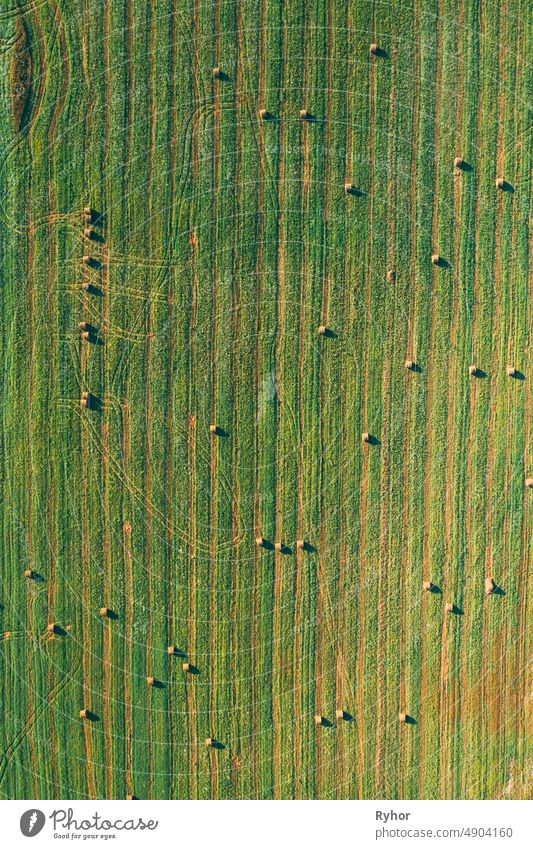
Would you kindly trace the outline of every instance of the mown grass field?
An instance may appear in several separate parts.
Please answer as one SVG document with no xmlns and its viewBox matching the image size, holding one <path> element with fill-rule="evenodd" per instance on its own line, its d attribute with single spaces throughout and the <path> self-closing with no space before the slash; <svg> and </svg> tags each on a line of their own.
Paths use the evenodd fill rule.
<svg viewBox="0 0 533 849">
<path fill-rule="evenodd" d="M 520 798 L 531 793 L 531 753 L 526 745 L 532 695 L 526 669 L 531 647 L 531 491 L 524 482 L 532 476 L 529 217 L 531 197 L 531 30 L 526 1 L 370 0 L 194 0 L 4 0 L 0 13 L 1 537 L 0 796 L 4 798 Z M 93 239 L 85 239 L 83 208 L 95 209 Z M 81 340 L 80 320 L 99 330 L 89 342 Z M 484 595 L 485 578 L 492 577 L 502 594 Z M 98 400 L 90 410 L 79 405 L 83 390 Z M 209 736 L 224 748 L 205 748 Z M 346 181 L 361 193 L 346 195 Z M 300 120 L 304 107 L 316 120 Z"/>
</svg>

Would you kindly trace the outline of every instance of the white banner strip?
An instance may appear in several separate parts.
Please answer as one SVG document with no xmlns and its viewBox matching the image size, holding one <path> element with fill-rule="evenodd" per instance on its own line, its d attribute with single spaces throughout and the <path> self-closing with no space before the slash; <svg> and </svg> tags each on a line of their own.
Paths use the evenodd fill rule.
<svg viewBox="0 0 533 849">
<path fill-rule="evenodd" d="M 346 849 L 375 846 L 379 849 L 390 847 L 409 847 L 413 849 L 435 849 L 439 847 L 498 846 L 515 849 L 533 845 L 531 838 L 532 802 L 494 801 L 415 801 L 410 802 L 340 801 L 263 802 L 163 801 L 85 801 L 39 801 L 35 805 L 22 801 L 1 801 L 0 808 L 2 827 L 2 847 L 41 847 L 66 845 L 110 845 L 120 847 L 170 847 L 185 846 L 199 849 L 229 846 L 233 849 L 301 847 L 308 849 Z"/>
</svg>

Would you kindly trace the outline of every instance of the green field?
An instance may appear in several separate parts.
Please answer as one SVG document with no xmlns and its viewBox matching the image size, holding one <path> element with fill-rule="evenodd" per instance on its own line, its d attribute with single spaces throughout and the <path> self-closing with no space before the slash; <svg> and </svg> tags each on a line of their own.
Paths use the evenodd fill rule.
<svg viewBox="0 0 533 849">
<path fill-rule="evenodd" d="M 1 320 L 0 603 L 0 798 L 522 798 L 531 793 L 531 684 L 526 673 L 531 647 L 532 451 L 530 259 L 532 32 L 527 0 L 373 0 L 3 0 L 0 11 L 0 298 Z M 92 208 L 93 237 L 84 236 L 84 207 Z M 497 592 L 485 595 L 485 579 L 492 578 Z"/>
</svg>

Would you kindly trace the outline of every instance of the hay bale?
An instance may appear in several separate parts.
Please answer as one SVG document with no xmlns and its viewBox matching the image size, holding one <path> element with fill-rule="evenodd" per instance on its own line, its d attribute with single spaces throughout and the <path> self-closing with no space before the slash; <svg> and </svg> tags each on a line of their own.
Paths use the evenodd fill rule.
<svg viewBox="0 0 533 849">
<path fill-rule="evenodd" d="M 147 685 L 150 686 L 154 686 L 155 684 L 156 679 L 152 676 L 148 676 L 146 679 Z"/>
<path fill-rule="evenodd" d="M 407 370 L 411 370 L 413 367 L 414 363 L 412 359 L 406 359 L 405 362 L 405 367 Z"/>
<path fill-rule="evenodd" d="M 454 160 L 454 167 L 458 169 L 461 169 L 464 165 L 465 164 L 463 159 L 457 156 Z"/>
<path fill-rule="evenodd" d="M 321 715 L 315 715 L 314 717 L 314 721 L 316 726 L 320 726 L 323 725 L 324 721 L 324 717 Z"/>
<path fill-rule="evenodd" d="M 305 109 L 301 109 L 299 115 L 301 120 L 307 120 L 311 117 L 309 112 Z"/>
<path fill-rule="evenodd" d="M 82 256 L 82 262 L 87 265 L 90 265 L 91 263 L 91 258 L 89 255 L 86 255 Z"/>
<path fill-rule="evenodd" d="M 220 79 L 220 68 L 217 66 L 213 68 L 212 73 L 214 78 L 216 79 Z"/>
<path fill-rule="evenodd" d="M 265 541 L 265 539 L 261 536 L 257 537 L 256 536 L 255 542 L 258 547 L 262 547 L 264 545 Z"/>
<path fill-rule="evenodd" d="M 503 178 L 499 177 L 497 178 L 496 179 L 496 187 L 500 189 L 503 189 L 505 186 L 505 181 Z"/>
<path fill-rule="evenodd" d="M 209 428 L 211 434 L 215 434 L 216 435 L 218 433 L 218 429 L 217 425 L 213 424 L 211 424 Z"/>
<path fill-rule="evenodd" d="M 91 285 L 89 281 L 83 281 L 82 284 L 82 290 L 85 291 L 90 291 Z"/>
<path fill-rule="evenodd" d="M 269 111 L 263 108 L 259 110 L 259 115 L 261 119 L 266 120 L 267 120 L 269 116 Z"/>
<path fill-rule="evenodd" d="M 298 547 L 296 548 L 301 550 L 305 548 L 305 541 L 303 540 L 297 540 L 296 546 Z"/>
<path fill-rule="evenodd" d="M 99 611 L 99 615 L 103 617 L 109 617 L 110 612 L 111 612 L 109 608 L 107 607 L 101 607 Z"/>
<path fill-rule="evenodd" d="M 485 594 L 488 595 L 493 594 L 496 588 L 496 586 L 492 578 L 489 577 L 485 579 L 484 588 L 485 586 Z"/>
<path fill-rule="evenodd" d="M 211 737 L 205 739 L 205 746 L 209 748 L 212 747 L 214 747 L 215 743 L 215 739 Z"/>
<path fill-rule="evenodd" d="M 396 278 L 396 272 L 392 269 L 387 272 L 386 278 L 387 282 L 394 282 Z"/>
<path fill-rule="evenodd" d="M 424 581 L 423 584 L 423 589 L 426 591 L 431 591 L 433 588 L 433 584 L 429 581 Z"/>
<path fill-rule="evenodd" d="M 91 335 L 89 331 L 84 331 L 83 333 L 82 331 L 81 338 L 85 341 L 90 341 L 91 337 Z"/>
<path fill-rule="evenodd" d="M 24 577 L 28 579 L 32 579 L 34 576 L 33 570 L 29 569 L 24 571 Z"/>
<path fill-rule="evenodd" d="M 192 664 L 188 662 L 184 662 L 182 665 L 182 668 L 184 672 L 191 672 L 192 670 Z"/>
<path fill-rule="evenodd" d="M 506 372 L 508 376 L 515 376 L 517 372 L 515 368 L 511 366 L 509 366 L 506 368 Z"/>
<path fill-rule="evenodd" d="M 90 206 L 86 206 L 85 208 L 84 206 L 84 215 L 87 216 L 91 216 L 92 218 L 92 209 Z"/>
<path fill-rule="evenodd" d="M 398 717 L 400 722 L 402 723 L 406 723 L 407 719 L 407 714 L 402 712 L 400 712 Z"/>
<path fill-rule="evenodd" d="M 344 186 L 345 194 L 349 195 L 353 192 L 354 188 L 353 184 L 348 182 L 345 182 Z"/>
<path fill-rule="evenodd" d="M 373 55 L 377 55 L 379 50 L 378 45 L 375 43 L 371 43 L 369 50 L 369 52 Z"/>
<path fill-rule="evenodd" d="M 167 651 L 168 655 L 172 656 L 177 654 L 177 648 L 173 645 L 169 645 L 167 649 Z"/>
<path fill-rule="evenodd" d="M 89 714 L 89 713 L 88 709 L 84 708 L 85 709 L 80 710 L 79 715 L 82 719 L 88 718 Z"/>
<path fill-rule="evenodd" d="M 437 265 L 440 263 L 441 259 L 439 254 L 432 254 L 431 259 L 432 264 Z"/>
<path fill-rule="evenodd" d="M 57 623 L 51 622 L 47 624 L 47 631 L 49 634 L 53 634 L 58 633 L 60 629 Z"/>
<path fill-rule="evenodd" d="M 346 713 L 343 709 L 339 708 L 336 711 L 336 718 L 339 719 L 345 719 L 346 715 Z"/>
<path fill-rule="evenodd" d="M 275 551 L 280 552 L 283 550 L 283 544 L 280 542 L 276 542 L 274 546 L 275 550 Z"/>
<path fill-rule="evenodd" d="M 472 376 L 476 376 L 478 371 L 477 366 L 473 364 L 469 366 L 469 375 Z"/>
<path fill-rule="evenodd" d="M 450 602 L 447 602 L 445 606 L 445 610 L 448 612 L 453 612 L 454 610 L 454 604 Z"/>
<path fill-rule="evenodd" d="M 81 331 L 86 331 L 90 330 L 90 324 L 86 321 L 83 321 L 79 322 L 78 326 Z"/>
<path fill-rule="evenodd" d="M 91 227 L 88 227 L 84 228 L 83 233 L 84 237 L 90 240 L 90 238 L 91 240 L 93 235 L 93 231 Z"/>
<path fill-rule="evenodd" d="M 318 328 L 318 334 L 321 335 L 326 335 L 327 329 L 325 325 L 320 325 Z"/>
<path fill-rule="evenodd" d="M 529 488 L 533 488 L 533 478 L 527 478 L 525 482 L 527 487 Z"/>
<path fill-rule="evenodd" d="M 370 441 L 370 434 L 367 432 L 363 432 L 362 437 L 362 442 L 367 443 L 371 442 Z"/>
</svg>

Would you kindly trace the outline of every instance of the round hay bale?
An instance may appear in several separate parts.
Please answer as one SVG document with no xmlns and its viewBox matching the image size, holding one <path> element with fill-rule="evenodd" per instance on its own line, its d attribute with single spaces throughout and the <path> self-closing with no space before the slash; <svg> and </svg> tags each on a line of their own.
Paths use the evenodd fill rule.
<svg viewBox="0 0 533 849">
<path fill-rule="evenodd" d="M 496 587 L 495 583 L 491 577 L 489 577 L 485 579 L 484 588 L 485 586 L 485 594 L 488 595 L 493 594 L 496 588 Z"/>
</svg>

